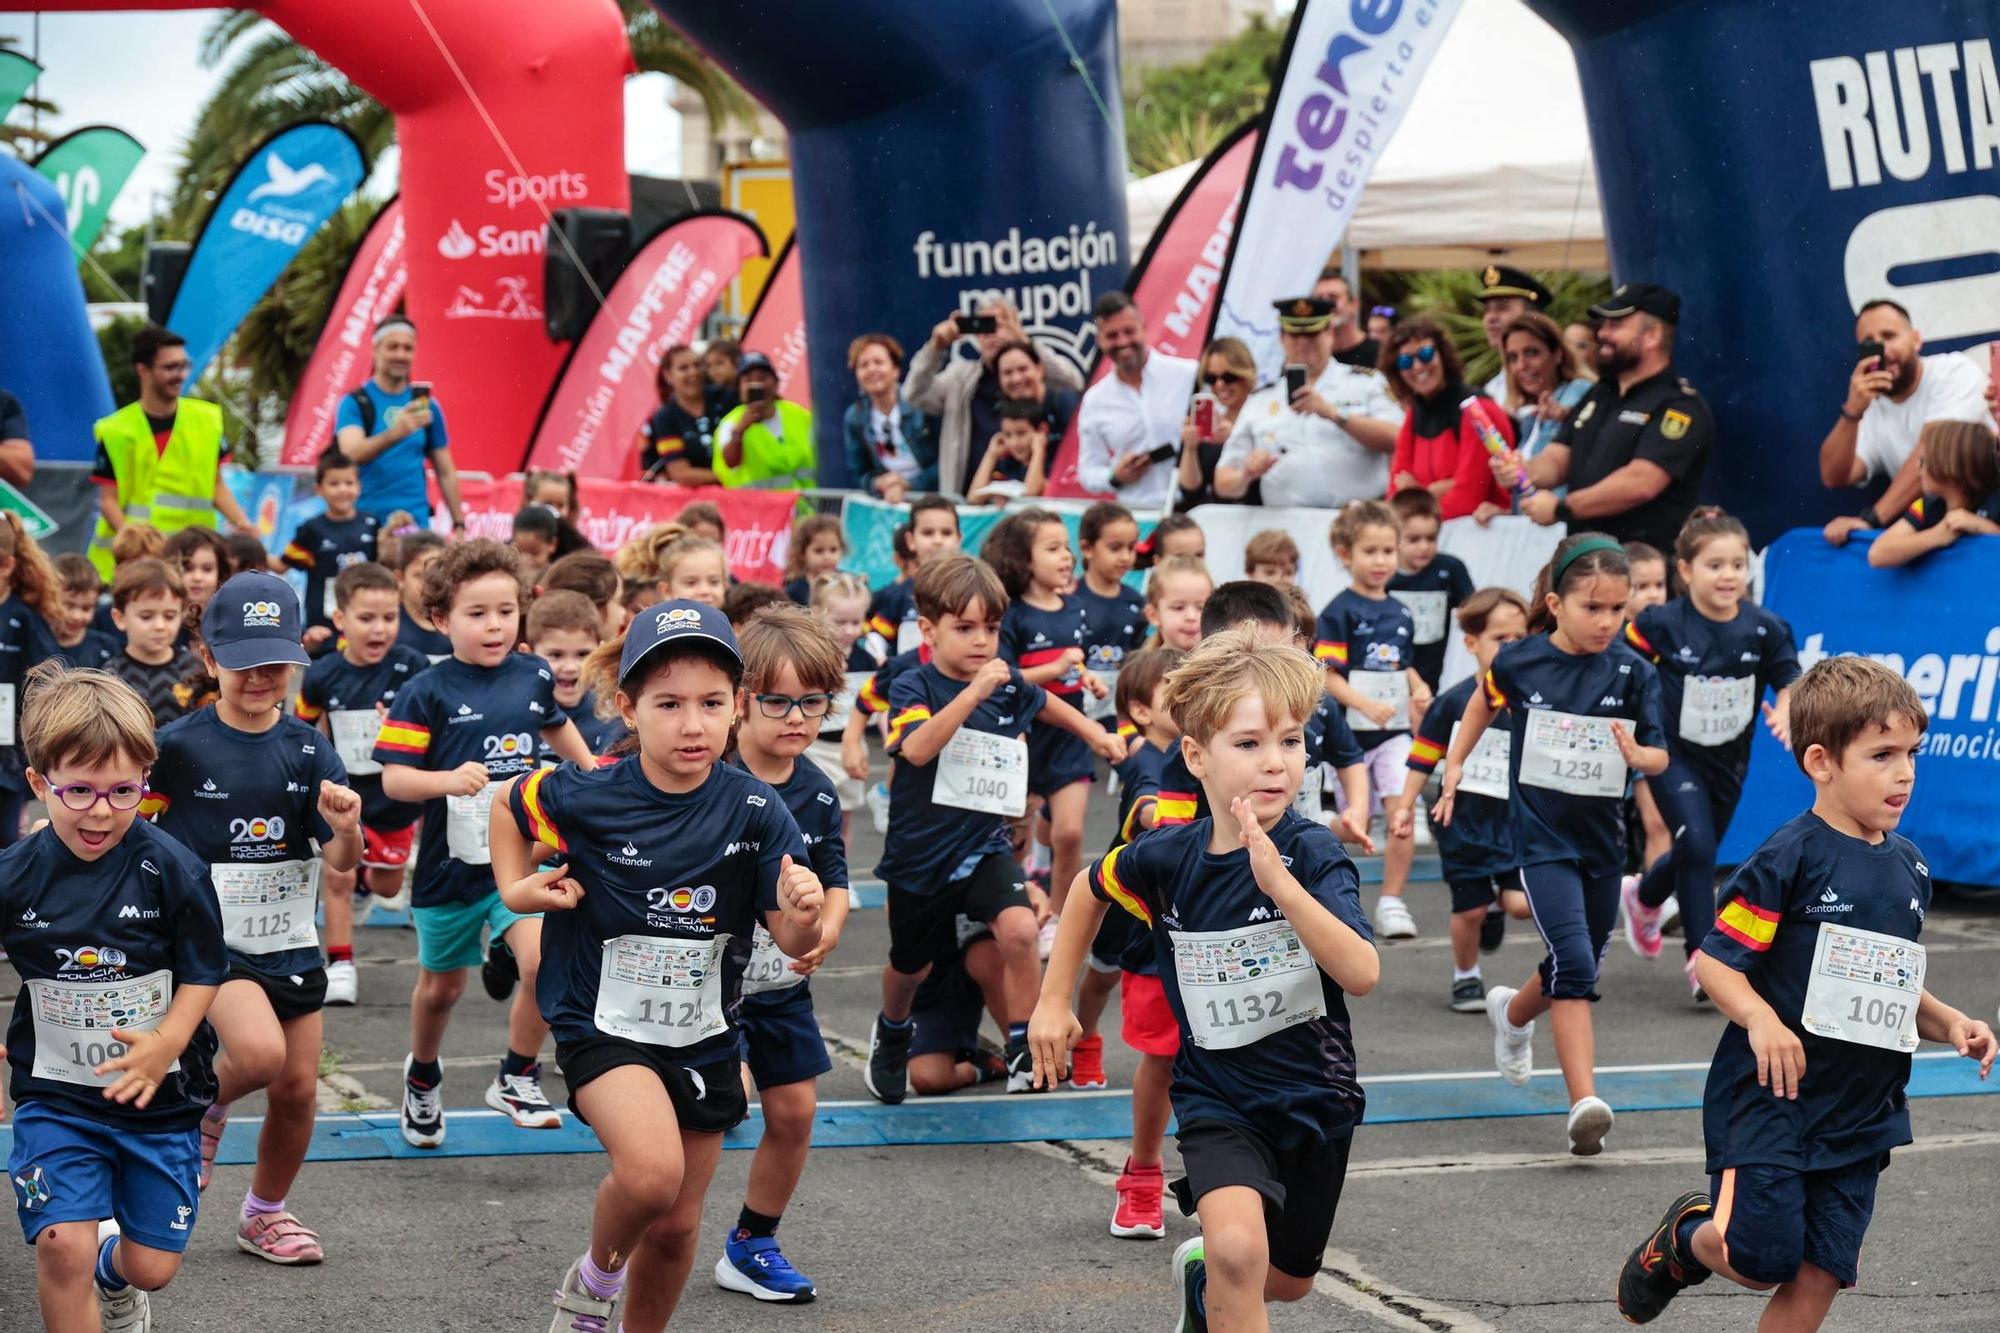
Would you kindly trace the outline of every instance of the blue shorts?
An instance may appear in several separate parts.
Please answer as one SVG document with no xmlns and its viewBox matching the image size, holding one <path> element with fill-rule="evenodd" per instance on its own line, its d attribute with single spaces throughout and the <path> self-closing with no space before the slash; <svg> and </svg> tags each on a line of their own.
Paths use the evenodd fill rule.
<svg viewBox="0 0 2000 1333">
<path fill-rule="evenodd" d="M 540 919 L 540 913 L 528 918 L 505 907 L 496 888 L 477 900 L 426 907 L 413 907 L 411 913 L 418 937 L 420 967 L 426 971 L 442 973 L 481 965 L 486 955 L 481 929 L 489 930 L 491 938 L 498 941 L 512 925 L 523 920 Z"/>
<path fill-rule="evenodd" d="M 198 1128 L 150 1133 L 108 1126 L 31 1101 L 16 1106 L 13 1122 L 13 1143 L 8 1166 L 25 1240 L 32 1245 L 42 1230 L 55 1223 L 96 1222 L 115 1217 L 124 1236 L 138 1244 L 170 1253 L 183 1253 L 192 1234 L 199 1206 L 200 1141 Z"/>
<path fill-rule="evenodd" d="M 1758 1164 L 1729 1168 L 1712 1177 L 1713 1220 L 1720 1233 L 1727 1262 L 1740 1276 L 1757 1282 L 1782 1283 L 1796 1279 L 1802 1263 L 1809 1262 L 1836 1278 L 1844 1289 L 1857 1283 L 1860 1251 L 1873 1211 L 1878 1179 L 1889 1158 L 1884 1156 L 1822 1171 L 1800 1171 L 1781 1166 Z"/>
<path fill-rule="evenodd" d="M 808 981 L 784 990 L 745 996 L 737 1015 L 740 1057 L 749 1064 L 754 1084 L 760 1091 L 814 1079 L 831 1071 L 832 1063 L 816 1019 Z"/>
</svg>

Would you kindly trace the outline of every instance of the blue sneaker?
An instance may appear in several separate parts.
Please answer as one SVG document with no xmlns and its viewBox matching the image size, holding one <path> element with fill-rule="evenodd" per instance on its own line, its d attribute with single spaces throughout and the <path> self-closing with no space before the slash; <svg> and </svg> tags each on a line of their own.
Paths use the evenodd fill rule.
<svg viewBox="0 0 2000 1333">
<path fill-rule="evenodd" d="M 782 1253 L 775 1237 L 750 1237 L 742 1229 L 732 1229 L 725 1242 L 724 1256 L 716 1262 L 714 1272 L 715 1280 L 721 1288 L 750 1295 L 760 1301 L 778 1303 L 810 1303 L 816 1298 L 816 1288 L 810 1279 L 795 1269 Z"/>
<path fill-rule="evenodd" d="M 1174 1281 L 1180 1297 L 1181 1314 L 1174 1333 L 1207 1333 L 1208 1327 L 1205 1312 L 1206 1277 L 1205 1270 L 1205 1248 L 1202 1236 L 1194 1236 L 1177 1247 L 1173 1259 Z"/>
</svg>

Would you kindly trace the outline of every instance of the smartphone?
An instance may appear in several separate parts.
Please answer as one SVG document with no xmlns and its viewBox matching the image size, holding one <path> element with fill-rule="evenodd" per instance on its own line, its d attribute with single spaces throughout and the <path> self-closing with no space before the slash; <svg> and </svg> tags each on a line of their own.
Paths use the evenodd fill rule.
<svg viewBox="0 0 2000 1333">
<path fill-rule="evenodd" d="M 428 400 L 432 393 L 432 386 L 430 382 L 413 382 L 411 386 L 412 401 Z"/>
<path fill-rule="evenodd" d="M 1306 387 L 1307 370 L 1303 364 L 1285 364 L 1283 371 L 1288 403 L 1293 399 Z"/>
<path fill-rule="evenodd" d="M 955 317 L 959 332 L 963 335 L 991 334 L 997 332 L 998 326 L 997 316 L 990 314 L 974 314 L 961 312 Z"/>
<path fill-rule="evenodd" d="M 1213 439 L 1215 428 L 1215 411 L 1217 404 L 1216 398 L 1211 394 L 1204 392 L 1194 395 L 1192 406 L 1193 419 L 1199 437 L 1204 441 Z"/>
<path fill-rule="evenodd" d="M 1177 444 L 1168 443 L 1159 445 L 1149 452 L 1147 456 L 1150 462 L 1157 463 L 1173 460 L 1178 455 L 1179 449 Z"/>
<path fill-rule="evenodd" d="M 760 403 L 768 401 L 772 395 L 770 386 L 762 384 L 746 386 L 743 395 L 743 401 L 747 403 Z"/>
<path fill-rule="evenodd" d="M 1871 339 L 1861 341 L 1858 345 L 1857 351 L 1859 360 L 1864 361 L 1875 359 L 1879 363 L 1884 351 L 1884 345 L 1879 341 Z"/>
</svg>

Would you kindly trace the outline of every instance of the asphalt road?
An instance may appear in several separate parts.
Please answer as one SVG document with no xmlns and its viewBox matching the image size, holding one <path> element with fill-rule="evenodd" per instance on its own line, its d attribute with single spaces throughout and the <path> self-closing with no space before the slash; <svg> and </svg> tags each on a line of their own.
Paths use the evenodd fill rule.
<svg viewBox="0 0 2000 1333">
<path fill-rule="evenodd" d="M 1116 1241 L 1105 1232 L 1122 1143 L 1064 1139 L 1004 1144 L 826 1148 L 814 1153 L 781 1233 L 788 1255 L 820 1284 L 821 1300 L 806 1307 L 762 1307 L 716 1288 L 707 1272 L 739 1204 L 750 1153 L 728 1151 L 707 1200 L 708 1245 L 675 1326 L 714 1331 L 759 1326 L 820 1330 L 1169 1329 L 1177 1309 L 1168 1256 L 1193 1222 L 1171 1216 L 1165 1242 Z M 1601 1158 L 1569 1158 L 1559 1116 L 1510 1114 L 1366 1125 L 1360 1130 L 1325 1269 L 1312 1296 L 1274 1318 L 1278 1330 L 1489 1329 L 1534 1333 L 1624 1327 L 1609 1299 L 1620 1261 L 1674 1193 L 1703 1184 L 1698 1111 L 1624 1109 Z M 236 1251 L 228 1220 L 250 1179 L 248 1166 L 221 1166 L 180 1279 L 154 1302 L 157 1330 L 337 1329 L 344 1333 L 544 1329 L 550 1289 L 584 1242 L 592 1193 L 606 1164 L 597 1154 L 514 1154 L 478 1157 L 309 1162 L 290 1203 L 323 1236 L 329 1259 L 318 1269 L 280 1270 Z M 2000 1097 L 1958 1094 L 1914 1101 L 1917 1140 L 1885 1175 L 1860 1287 L 1836 1301 L 1829 1330 L 1990 1330 L 2000 1325 L 2000 1279 L 1990 1262 Z M 1527 1110 L 1490 1079 L 1490 1031 L 1483 1017 L 1449 1013 L 1444 889 L 1420 884 L 1410 897 L 1425 937 L 1386 948 L 1383 985 L 1352 1007 L 1363 1078 L 1389 1076 L 1376 1103 L 1442 1115 L 1462 1113 L 1461 1088 L 1504 1110 Z M 1598 1014 L 1600 1067 L 1705 1064 L 1721 1020 L 1693 1006 L 1669 958 L 1651 965 L 1614 946 Z M 360 932 L 361 1005 L 329 1012 L 328 1041 L 340 1087 L 389 1102 L 397 1095 L 416 945 L 408 929 L 370 927 Z M 814 989 L 838 1067 L 821 1083 L 822 1102 L 867 1101 L 853 1054 L 865 1039 L 887 938 L 881 911 L 861 911 Z M 1989 1017 L 2000 994 L 2000 900 L 1943 899 L 1928 923 L 1933 990 Z M 504 1038 L 504 1012 L 471 986 L 447 1040 L 446 1105 L 475 1108 Z M 1657 1328 L 1751 1329 L 1763 1300 L 1716 1281 L 1688 1294 Z M 32 1252 L 17 1246 L 0 1259 L 0 1331 L 35 1328 Z M 1517 927 L 1486 967 L 1488 980 L 1517 984 L 1540 957 L 1529 933 Z M 1606 1075 L 1612 1104 L 1667 1081 L 1699 1078 L 1687 1072 Z M 1128 1086 L 1134 1061 L 1113 1037 L 1106 1054 L 1114 1088 Z M 880 846 L 861 814 L 853 862 L 866 874 Z M 1108 807 L 1092 819 L 1091 845 L 1108 833 Z M 1547 1032 L 1537 1035 L 1537 1059 L 1554 1069 Z"/>
</svg>

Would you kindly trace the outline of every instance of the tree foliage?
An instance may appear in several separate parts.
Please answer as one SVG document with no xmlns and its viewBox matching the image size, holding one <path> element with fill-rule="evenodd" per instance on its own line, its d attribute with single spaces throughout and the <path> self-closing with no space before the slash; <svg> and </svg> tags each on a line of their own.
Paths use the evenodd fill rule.
<svg viewBox="0 0 2000 1333">
<path fill-rule="evenodd" d="M 1463 362 L 1466 383 L 1477 386 L 1501 370 L 1498 354 L 1488 345 L 1481 320 L 1482 310 L 1477 297 L 1481 287 L 1477 271 L 1470 269 L 1449 269 L 1402 275 L 1400 297 L 1394 300 L 1402 316 L 1421 314 L 1434 318 L 1453 340 Z M 1547 269 L 1534 274 L 1551 290 L 1553 299 L 1547 313 L 1559 324 L 1588 319 L 1588 308 L 1608 296 L 1612 287 L 1607 275 Z M 1387 282 L 1372 301 L 1387 296 Z M 1375 276 L 1364 274 L 1364 285 Z"/>
<path fill-rule="evenodd" d="M 32 162 L 59 134 L 51 127 L 60 113 L 57 104 L 30 94 L 22 97 L 0 120 L 0 139 L 22 162 Z M 10 50 L 18 54 L 19 39 L 11 35 L 0 35 L 0 50 Z M 51 128 L 37 128 L 45 121 Z"/>
<path fill-rule="evenodd" d="M 1234 128 L 1262 114 L 1285 33 L 1259 19 L 1238 35 L 1216 46 L 1198 61 L 1143 72 L 1128 81 L 1124 102 L 1128 163 L 1135 175 L 1149 175 L 1205 156 Z"/>
</svg>

